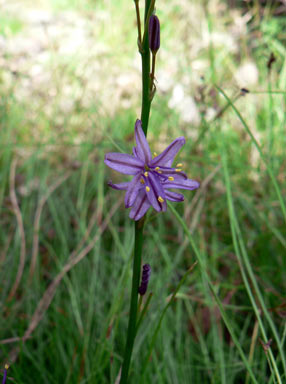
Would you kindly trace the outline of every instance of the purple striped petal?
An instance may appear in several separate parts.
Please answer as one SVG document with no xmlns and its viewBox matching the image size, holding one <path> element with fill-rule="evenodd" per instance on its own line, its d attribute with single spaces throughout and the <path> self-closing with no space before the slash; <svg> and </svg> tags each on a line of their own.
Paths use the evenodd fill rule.
<svg viewBox="0 0 286 384">
<path fill-rule="evenodd" d="M 185 143 L 185 139 L 184 137 L 180 137 L 176 139 L 162 152 L 162 153 L 154 158 L 153 159 L 150 164 L 150 166 L 170 166 L 178 152 Z"/>
<path fill-rule="evenodd" d="M 136 147 L 133 147 L 133 152 L 132 150 L 134 157 L 138 157 L 137 152 L 137 151 Z"/>
<path fill-rule="evenodd" d="M 133 180 L 129 183 L 129 186 L 125 195 L 125 207 L 127 208 L 131 207 L 134 203 L 138 194 L 140 188 L 141 190 L 142 186 L 142 183 L 141 185 L 140 180 L 142 177 L 141 173 L 138 173 L 140 174 L 134 176 Z"/>
<path fill-rule="evenodd" d="M 170 191 L 165 190 L 165 195 L 167 199 L 167 200 L 175 202 L 180 202 L 184 201 L 184 196 L 182 194 Z"/>
<path fill-rule="evenodd" d="M 5 366 L 3 376 L 2 384 L 6 384 L 7 375 L 7 371 L 9 367 L 8 364 L 5 364 Z"/>
<path fill-rule="evenodd" d="M 134 204 L 130 212 L 129 217 L 134 220 L 137 221 L 145 215 L 150 206 L 150 204 L 147 198 L 145 191 L 142 189 L 138 194 Z"/>
<path fill-rule="evenodd" d="M 134 175 L 141 171 L 143 168 L 144 170 L 144 164 L 140 159 L 128 154 L 118 153 L 109 153 L 105 155 L 105 159 L 104 161 L 106 165 L 115 170 L 123 174 Z"/>
<path fill-rule="evenodd" d="M 163 210 L 164 212 L 166 209 L 166 199 L 164 190 L 161 184 L 159 179 L 151 172 L 148 172 L 148 177 L 143 176 L 145 181 L 146 187 L 149 188 L 148 192 L 146 188 L 146 190 L 147 198 L 155 210 L 159 212 Z M 159 202 L 158 198 L 162 198 L 163 202 Z"/>
<path fill-rule="evenodd" d="M 169 181 L 168 181 L 163 184 L 165 189 L 175 188 L 176 189 L 182 189 L 193 190 L 199 188 L 200 184 L 198 181 L 187 179 L 188 180 L 177 181 L 179 180 Z"/>
<path fill-rule="evenodd" d="M 119 190 L 127 190 L 130 184 L 130 182 L 124 182 L 117 184 L 113 184 L 110 180 L 108 183 L 108 187 L 109 186 L 114 189 Z"/>
<path fill-rule="evenodd" d="M 148 142 L 147 141 L 144 132 L 143 132 L 141 120 L 137 119 L 135 125 L 135 137 L 137 146 L 136 149 L 136 153 L 139 158 L 146 164 L 147 164 L 151 161 L 152 157 Z"/>
<path fill-rule="evenodd" d="M 176 172 L 175 168 L 165 167 L 159 167 L 160 174 L 158 175 L 165 178 L 170 177 L 174 177 L 175 180 L 182 180 L 187 179 L 187 175 L 183 172 Z"/>
</svg>

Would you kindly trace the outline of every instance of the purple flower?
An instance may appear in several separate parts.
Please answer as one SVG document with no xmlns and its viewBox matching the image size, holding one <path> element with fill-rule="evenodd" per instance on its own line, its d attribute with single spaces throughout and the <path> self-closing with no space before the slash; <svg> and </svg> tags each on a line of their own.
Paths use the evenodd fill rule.
<svg viewBox="0 0 286 384">
<path fill-rule="evenodd" d="M 136 147 L 133 148 L 133 155 L 118 153 L 109 153 L 105 155 L 105 164 L 111 168 L 123 174 L 129 175 L 133 175 L 133 181 L 116 184 L 109 182 L 109 186 L 118 190 L 126 190 L 125 201 L 126 208 L 132 207 L 129 217 L 137 221 L 143 216 L 151 205 L 157 212 L 166 211 L 166 200 L 177 202 L 183 201 L 184 197 L 182 194 L 170 191 L 169 189 L 185 189 L 192 190 L 199 187 L 199 182 L 187 178 L 186 174 L 181 170 L 182 164 L 172 167 L 173 160 L 180 149 L 185 143 L 185 137 L 180 137 L 176 139 L 159 155 L 155 154 L 153 158 L 147 141 L 143 131 L 141 121 L 137 120 L 135 124 L 135 131 Z"/>
</svg>

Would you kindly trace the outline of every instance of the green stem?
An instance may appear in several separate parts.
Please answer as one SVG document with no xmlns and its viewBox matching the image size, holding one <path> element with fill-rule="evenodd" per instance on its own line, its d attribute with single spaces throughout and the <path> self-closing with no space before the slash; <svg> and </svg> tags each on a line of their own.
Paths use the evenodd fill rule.
<svg viewBox="0 0 286 384">
<path fill-rule="evenodd" d="M 126 384 L 128 381 L 128 376 L 132 353 L 134 343 L 136 335 L 137 327 L 138 291 L 140 280 L 141 261 L 143 237 L 144 217 L 142 219 L 135 223 L 135 236 L 134 255 L 133 268 L 132 287 L 127 338 L 121 375 L 120 384 Z M 148 21 L 155 2 L 154 0 L 145 0 L 144 29 L 144 35 L 141 49 L 142 67 L 142 102 L 141 115 L 142 127 L 146 137 L 147 134 L 151 103 L 150 92 L 150 56 L 148 36 Z"/>
<path fill-rule="evenodd" d="M 138 40 L 139 44 L 142 44 L 141 26 L 140 14 L 139 5 L 139 0 L 135 0 L 136 17 L 137 19 L 138 36 Z"/>
<path fill-rule="evenodd" d="M 142 44 L 141 61 L 142 59 L 142 105 L 141 114 L 142 128 L 146 136 L 147 134 L 148 124 L 151 104 L 150 91 L 150 57 L 149 42 L 147 37 L 146 39 L 148 28 L 148 12 L 151 4 L 151 0 L 145 0 L 145 7 L 144 26 L 145 24 L 144 36 Z"/>
<path fill-rule="evenodd" d="M 155 75 L 155 69 L 156 57 L 156 53 L 152 53 L 152 68 L 150 78 L 151 82 L 150 80 L 150 93 L 152 92 L 154 83 Z"/>
<path fill-rule="evenodd" d="M 120 384 L 124 384 L 127 383 L 129 369 L 133 347 L 136 333 L 137 314 L 138 296 L 138 289 L 140 281 L 141 258 L 142 250 L 143 236 L 144 218 L 135 223 L 135 242 L 134 251 L 133 270 L 132 287 L 130 307 L 128 328 L 126 345 L 125 350 L 124 358 L 121 375 Z"/>
</svg>

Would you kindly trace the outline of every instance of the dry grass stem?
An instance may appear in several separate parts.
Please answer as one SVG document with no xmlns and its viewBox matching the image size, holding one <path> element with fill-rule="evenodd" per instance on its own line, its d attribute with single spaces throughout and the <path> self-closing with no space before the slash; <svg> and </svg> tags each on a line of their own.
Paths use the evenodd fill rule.
<svg viewBox="0 0 286 384">
<path fill-rule="evenodd" d="M 18 159 L 14 158 L 11 164 L 10 171 L 10 197 L 14 213 L 16 217 L 18 227 L 20 232 L 21 244 L 20 259 L 17 272 L 16 279 L 8 296 L 8 300 L 11 300 L 15 294 L 17 290 L 22 277 L 23 272 L 25 263 L 26 255 L 26 245 L 24 227 L 21 212 L 19 207 L 15 190 L 15 180 L 16 174 L 17 160 Z"/>
<path fill-rule="evenodd" d="M 189 222 L 189 218 L 192 211 L 193 212 L 195 206 L 200 198 L 205 192 L 209 184 L 221 168 L 221 165 L 218 165 L 203 181 L 201 184 L 200 188 L 197 191 L 194 197 L 191 202 L 191 204 L 186 207 L 185 213 L 184 217 L 185 217 L 186 222 Z"/>
<path fill-rule="evenodd" d="M 9 338 L 1 340 L 0 339 L 0 343 L 1 345 L 14 343 L 17 342 L 22 342 L 26 341 L 29 337 L 11 337 L 13 338 Z"/>
<path fill-rule="evenodd" d="M 203 196 L 199 201 L 192 215 L 192 218 L 191 223 L 189 227 L 190 231 L 190 233 L 193 233 L 199 223 L 200 216 L 204 206 L 205 201 L 205 197 Z"/>
</svg>

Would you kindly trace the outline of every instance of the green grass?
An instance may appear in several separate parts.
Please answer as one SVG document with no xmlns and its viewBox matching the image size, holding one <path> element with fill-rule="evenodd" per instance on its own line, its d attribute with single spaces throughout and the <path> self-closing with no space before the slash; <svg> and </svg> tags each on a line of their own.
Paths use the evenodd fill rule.
<svg viewBox="0 0 286 384">
<path fill-rule="evenodd" d="M 186 135 L 187 141 L 178 159 L 183 163 L 188 176 L 201 181 L 201 188 L 196 192 L 185 192 L 185 204 L 171 204 L 165 214 L 147 213 L 142 261 L 151 264 L 152 272 L 149 288 L 152 296 L 137 334 L 131 368 L 131 382 L 236 384 L 241 383 L 284 383 L 286 378 L 285 271 L 286 267 L 285 200 L 285 112 L 286 55 L 282 24 L 285 17 L 274 18 L 270 5 L 260 20 L 257 4 L 249 9 L 252 18 L 235 42 L 239 50 L 233 51 L 223 43 L 204 44 L 206 33 L 232 33 L 235 19 L 245 11 L 238 9 L 235 14 L 221 2 L 210 1 L 207 8 L 198 1 L 164 4 L 158 1 L 156 9 L 162 23 L 161 49 L 158 54 L 158 67 L 170 74 L 174 84 L 183 83 L 186 95 L 194 96 L 201 115 L 201 122 L 198 126 L 181 121 L 179 110 L 168 108 L 172 87 L 164 93 L 159 90 L 155 97 L 150 118 L 149 135 L 152 149 L 158 152 L 176 136 Z M 133 144 L 133 125 L 140 107 L 140 83 L 121 92 L 115 78 L 122 72 L 133 77 L 136 52 L 136 35 L 133 5 L 123 1 L 111 2 L 42 2 L 42 6 L 60 12 L 73 11 L 80 17 L 95 18 L 103 12 L 91 30 L 96 42 L 100 39 L 109 49 L 94 57 L 62 56 L 53 46 L 45 69 L 53 72 L 50 88 L 32 91 L 28 99 L 17 97 L 24 77 L 17 76 L 10 82 L 7 67 L 0 69 L 1 92 L 0 105 L 0 307 L 2 315 L 0 322 L 0 370 L 9 362 L 8 376 L 17 383 L 115 383 L 123 358 L 128 318 L 134 237 L 133 228 L 122 200 L 123 193 L 108 189 L 107 180 L 122 181 L 121 176 L 103 166 L 104 153 L 111 151 L 131 151 Z M 87 66 L 98 59 L 102 92 L 90 93 L 89 84 L 78 70 L 83 60 Z M 234 79 L 234 73 L 244 61 L 252 61 L 258 68 L 258 83 L 247 86 Z M 71 111 L 65 113 L 60 106 L 67 84 L 75 101 Z M 12 27 L 14 15 L 8 15 L 10 32 L 0 32 L 6 38 L 20 37 L 24 30 Z M 10 296 L 19 268 L 21 254 L 25 256 L 24 268 L 16 294 Z M 270 73 L 266 64 L 272 51 L 276 58 Z M 36 310 L 44 294 L 47 303 L 37 317 Z M 2 344 L 3 340 L 26 335 L 30 338 Z M 242 96 L 238 90 L 244 85 L 251 93 Z M 25 247 L 21 239 L 21 219 L 24 227 Z M 214 108 L 214 117 L 208 120 L 209 108 Z M 113 27 L 107 28 L 106 20 L 114 20 Z M 49 96 L 54 87 L 57 91 L 55 98 Z M 73 267 L 69 260 L 79 261 Z M 21 19 L 26 31 L 29 26 Z M 14 194 L 17 199 L 16 216 Z M 57 277 L 59 283 L 52 288 Z M 192 271 L 187 270 L 197 262 Z"/>
<path fill-rule="evenodd" d="M 12 35 L 12 36 L 20 33 L 23 27 L 21 20 L 15 17 L 10 17 L 9 15 L 5 15 L 5 13 L 3 13 L 0 17 L 0 36 L 8 37 Z"/>
</svg>

